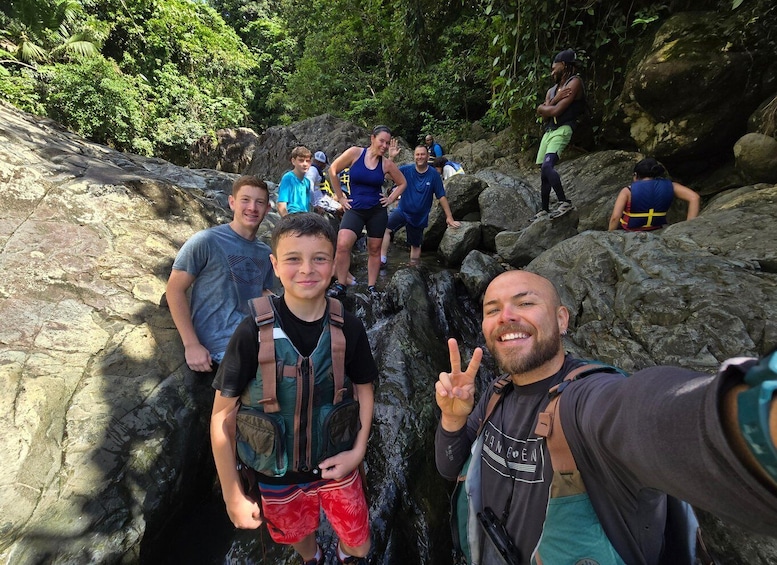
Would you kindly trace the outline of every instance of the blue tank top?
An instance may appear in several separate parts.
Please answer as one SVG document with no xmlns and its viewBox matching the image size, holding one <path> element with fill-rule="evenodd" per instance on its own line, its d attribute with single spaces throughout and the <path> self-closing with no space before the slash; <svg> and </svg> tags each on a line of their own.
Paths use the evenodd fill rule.
<svg viewBox="0 0 777 565">
<path fill-rule="evenodd" d="M 364 160 L 367 149 L 363 149 L 361 155 L 350 167 L 350 189 L 351 207 L 355 209 L 368 209 L 379 205 L 382 195 L 382 187 L 384 179 L 384 174 L 382 164 L 382 157 L 378 157 L 378 162 L 375 169 L 370 169 L 366 167 Z"/>
</svg>

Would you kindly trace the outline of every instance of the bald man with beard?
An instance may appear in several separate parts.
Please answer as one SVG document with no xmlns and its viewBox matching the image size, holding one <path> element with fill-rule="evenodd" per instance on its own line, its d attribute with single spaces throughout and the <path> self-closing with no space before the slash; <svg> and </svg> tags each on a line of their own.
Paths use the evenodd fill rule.
<svg viewBox="0 0 777 565">
<path fill-rule="evenodd" d="M 495 517 L 494 524 L 510 537 L 514 546 L 509 563 L 576 563 L 587 558 L 592 563 L 667 563 L 671 552 L 664 543 L 670 495 L 759 533 L 774 535 L 777 530 L 777 463 L 777 408 L 770 391 L 777 391 L 777 356 L 774 352 L 760 361 L 735 359 L 714 376 L 674 367 L 651 367 L 629 377 L 603 368 L 569 383 L 559 396 L 557 413 L 585 488 L 582 495 L 566 497 L 551 493 L 554 472 L 545 437 L 536 433 L 537 419 L 550 403 L 548 391 L 585 362 L 565 353 L 562 340 L 568 329 L 569 313 L 550 280 L 526 271 L 509 271 L 494 278 L 484 294 L 482 329 L 486 345 L 506 377 L 500 401 L 483 423 L 492 388 L 475 404 L 475 378 L 484 352 L 477 347 L 467 367 L 463 369 L 456 340 L 449 340 L 451 371 L 440 373 L 434 394 L 442 414 L 436 435 L 436 463 L 441 476 L 456 481 L 480 431 L 484 445 L 471 466 L 479 465 L 481 505 L 473 510 Z M 506 562 L 482 531 L 474 542 L 484 564 Z M 754 426 L 751 412 L 760 410 L 761 417 Z"/>
</svg>

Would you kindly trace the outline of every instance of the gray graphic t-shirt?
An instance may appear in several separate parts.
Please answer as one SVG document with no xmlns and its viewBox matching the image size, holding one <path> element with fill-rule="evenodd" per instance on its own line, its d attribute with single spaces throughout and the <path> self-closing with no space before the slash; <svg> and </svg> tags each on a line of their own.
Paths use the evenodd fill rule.
<svg viewBox="0 0 777 565">
<path fill-rule="evenodd" d="M 270 252 L 269 246 L 257 239 L 250 241 L 237 234 L 227 223 L 196 233 L 181 248 L 173 264 L 173 269 L 184 271 L 196 277 L 192 287 L 190 300 L 193 324 L 201 344 L 208 349 L 214 359 L 220 361 L 229 340 L 236 327 L 249 313 L 247 302 L 251 299 L 262 295 L 263 290 L 272 288 L 274 281 L 273 273 L 269 258 Z"/>
</svg>

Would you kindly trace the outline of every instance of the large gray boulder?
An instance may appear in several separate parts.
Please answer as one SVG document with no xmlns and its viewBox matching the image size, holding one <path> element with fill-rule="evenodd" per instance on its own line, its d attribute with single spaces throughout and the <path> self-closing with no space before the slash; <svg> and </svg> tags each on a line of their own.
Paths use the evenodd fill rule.
<svg viewBox="0 0 777 565">
<path fill-rule="evenodd" d="M 251 128 L 226 128 L 216 131 L 215 136 L 205 135 L 195 142 L 190 149 L 190 158 L 189 167 L 194 168 L 207 168 L 232 173 L 240 173 L 248 168 L 260 137 Z"/>
<path fill-rule="evenodd" d="M 773 137 L 759 133 L 748 133 L 739 139 L 734 146 L 734 153 L 737 167 L 748 182 L 753 183 L 765 182 L 770 183 L 777 182 L 777 140 Z"/>
<path fill-rule="evenodd" d="M 546 217 L 533 222 L 525 228 L 519 231 L 502 231 L 495 236 L 495 247 L 497 255 L 509 265 L 519 268 L 524 267 L 534 259 L 560 242 L 576 235 L 578 231 L 579 215 L 578 210 L 573 210 L 558 218 L 552 219 Z"/>
<path fill-rule="evenodd" d="M 777 221 L 777 185 L 758 184 L 727 192 L 713 198 L 696 219 L 670 226 L 662 230 L 664 239 L 675 241 L 680 245 L 690 242 L 711 253 L 733 260 L 756 266 L 761 270 L 768 273 L 777 273 Z"/>
<path fill-rule="evenodd" d="M 487 286 L 493 278 L 505 271 L 505 267 L 492 256 L 488 255 L 476 250 L 467 254 L 462 264 L 459 272 L 459 276 L 469 295 L 475 303 L 480 303 L 484 292 Z"/>
<path fill-rule="evenodd" d="M 138 562 L 141 547 L 184 499 L 209 454 L 203 449 L 212 391 L 185 368 L 180 340 L 163 301 L 166 278 L 178 247 L 196 231 L 226 218 L 210 186 L 230 186 L 232 177 L 217 172 L 200 173 L 157 160 L 126 155 L 79 139 L 47 120 L 40 121 L 0 104 L 0 196 L 3 202 L 0 223 L 0 377 L 0 438 L 0 556 L 5 564 Z"/>
<path fill-rule="evenodd" d="M 447 229 L 438 248 L 438 254 L 442 257 L 445 264 L 450 267 L 456 268 L 460 266 L 462 262 L 469 252 L 476 249 L 480 243 L 481 235 L 481 227 L 479 222 L 461 222 L 461 226 L 456 229 Z"/>
<path fill-rule="evenodd" d="M 571 339 L 577 346 L 595 357 L 618 365 L 630 371 L 657 364 L 677 364 L 705 371 L 714 370 L 721 359 L 745 354 L 756 355 L 777 342 L 777 276 L 762 269 L 753 254 L 727 246 L 725 251 L 715 247 L 716 239 L 703 224 L 695 220 L 661 233 L 586 232 L 559 244 L 530 263 L 526 268 L 550 277 L 560 289 L 563 301 L 572 314 Z M 751 228 L 739 225 L 735 229 L 739 238 L 745 237 Z M 727 328 L 722 333 L 713 328 Z"/>
<path fill-rule="evenodd" d="M 479 221 L 480 215 L 478 204 L 478 197 L 486 187 L 485 183 L 476 177 L 468 174 L 461 174 L 449 178 L 445 183 L 446 197 L 454 219 L 469 221 Z M 429 221 L 424 233 L 423 250 L 436 250 L 440 243 L 447 228 L 446 218 L 444 212 L 435 198 L 429 216 Z"/>
<path fill-rule="evenodd" d="M 739 10 L 727 14 L 690 12 L 676 14 L 665 21 L 657 32 L 647 54 L 639 50 L 627 74 L 622 92 L 612 114 L 605 120 L 604 130 L 628 129 L 629 137 L 641 153 L 655 157 L 671 166 L 695 167 L 694 163 L 717 164 L 722 157 L 730 156 L 730 147 L 746 130 L 748 117 L 770 92 L 765 89 L 769 74 L 768 68 L 773 62 L 773 49 L 767 41 L 760 41 L 756 27 L 770 25 L 765 21 L 754 27 L 741 19 L 747 16 Z"/>
<path fill-rule="evenodd" d="M 329 114 L 322 115 L 291 124 L 288 128 L 294 135 L 301 145 L 306 145 L 312 152 L 323 150 L 327 155 L 330 162 L 351 146 L 368 146 L 370 141 L 370 131 L 351 122 L 337 118 Z M 398 163 L 405 162 L 401 159 L 408 156 L 403 151 L 397 159 Z M 409 154 L 409 161 L 412 161 L 412 149 Z"/>
<path fill-rule="evenodd" d="M 535 192 L 526 184 L 519 182 L 506 183 L 503 178 L 499 181 L 493 182 L 479 195 L 478 202 L 480 211 L 482 230 L 482 245 L 485 250 L 495 251 L 495 236 L 502 231 L 517 231 L 529 225 L 536 210 L 533 205 Z"/>
<path fill-rule="evenodd" d="M 252 175 L 279 185 L 282 175 L 291 169 L 291 152 L 293 148 L 301 144 L 294 134 L 286 127 L 279 126 L 270 128 L 261 134 L 258 140 L 249 165 L 245 170 L 244 174 Z"/>
</svg>

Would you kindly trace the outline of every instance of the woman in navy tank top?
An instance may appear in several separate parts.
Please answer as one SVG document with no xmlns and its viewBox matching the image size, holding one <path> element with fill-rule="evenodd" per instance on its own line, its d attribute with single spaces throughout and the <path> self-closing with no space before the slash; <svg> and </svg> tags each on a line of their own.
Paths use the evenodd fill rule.
<svg viewBox="0 0 777 565">
<path fill-rule="evenodd" d="M 350 266 L 350 252 L 363 229 L 367 227 L 368 273 L 368 289 L 372 299 L 381 296 L 375 287 L 380 267 L 380 250 L 387 223 L 387 207 L 397 200 L 406 187 L 406 180 L 394 162 L 383 157 L 389 147 L 392 135 L 388 127 L 380 125 L 375 127 L 370 137 L 370 145 L 366 148 L 355 146 L 351 147 L 334 160 L 330 167 L 329 179 L 336 197 L 345 210 L 339 229 L 335 261 L 336 282 L 328 292 L 330 296 L 341 298 L 345 296 L 347 279 Z M 350 199 L 341 190 L 338 173 L 349 168 L 350 182 Z M 383 181 L 387 175 L 397 187 L 388 197 L 383 194 Z"/>
</svg>

